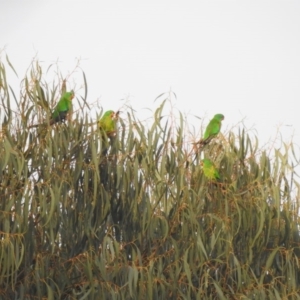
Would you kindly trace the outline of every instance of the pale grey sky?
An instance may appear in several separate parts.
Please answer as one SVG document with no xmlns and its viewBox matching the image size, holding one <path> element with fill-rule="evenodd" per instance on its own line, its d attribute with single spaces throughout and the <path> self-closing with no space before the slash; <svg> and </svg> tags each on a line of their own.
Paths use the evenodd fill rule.
<svg viewBox="0 0 300 300">
<path fill-rule="evenodd" d="M 297 112 L 300 95 L 300 1 L 182 1 L 172 0 L 132 1 L 102 1 L 80 0 L 64 1 L 60 0 L 40 1 L 0 0 L 1 26 L 0 49 L 4 49 L 19 75 L 19 79 L 23 78 L 26 69 L 35 55 L 46 69 L 51 63 L 59 61 L 59 67 L 65 76 L 75 68 L 77 59 L 81 58 L 80 66 L 87 75 L 89 103 L 97 101 L 104 110 L 112 109 L 117 110 L 125 102 L 120 100 L 128 97 L 131 105 L 143 119 L 143 107 L 154 108 L 158 106 L 153 100 L 160 94 L 171 90 L 177 94 L 176 107 L 189 116 L 188 120 L 196 126 L 202 123 L 192 115 L 204 118 L 205 125 L 215 113 L 221 113 L 225 115 L 223 131 L 228 130 L 244 118 L 247 128 L 252 128 L 264 142 L 275 136 L 278 125 L 285 141 L 289 141 L 293 133 L 296 145 L 300 136 L 300 121 Z M 82 83 L 81 73 L 71 75 L 69 87 L 78 89 Z"/>
</svg>

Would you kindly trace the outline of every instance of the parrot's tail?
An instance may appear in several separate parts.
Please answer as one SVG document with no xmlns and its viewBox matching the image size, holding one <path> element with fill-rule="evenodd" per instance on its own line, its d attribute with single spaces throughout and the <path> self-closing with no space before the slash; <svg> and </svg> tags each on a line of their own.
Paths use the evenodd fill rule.
<svg viewBox="0 0 300 300">
<path fill-rule="evenodd" d="M 205 139 L 202 139 L 196 143 L 194 144 L 199 145 L 199 147 L 200 149 L 207 145 L 214 137 L 215 136 L 211 136 Z"/>
</svg>

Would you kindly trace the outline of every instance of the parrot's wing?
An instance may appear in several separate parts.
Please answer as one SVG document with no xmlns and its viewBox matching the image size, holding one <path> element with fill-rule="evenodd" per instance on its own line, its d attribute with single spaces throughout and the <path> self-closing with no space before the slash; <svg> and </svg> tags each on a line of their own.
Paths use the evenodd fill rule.
<svg viewBox="0 0 300 300">
<path fill-rule="evenodd" d="M 203 138 L 198 142 L 201 145 L 199 146 L 204 146 L 208 144 L 211 140 L 213 138 L 220 132 L 221 124 L 221 122 L 220 121 L 216 119 L 212 119 L 209 123 L 205 131 Z"/>
<path fill-rule="evenodd" d="M 212 119 L 208 125 L 203 138 L 206 139 L 212 136 L 213 136 L 217 135 L 220 131 L 220 121 L 216 120 L 217 119 Z"/>
<path fill-rule="evenodd" d="M 55 108 L 53 112 L 51 117 L 50 124 L 51 125 L 58 122 L 65 120 L 69 112 L 72 108 L 72 100 L 74 96 L 74 93 L 72 92 L 66 92 L 60 99 Z"/>
</svg>

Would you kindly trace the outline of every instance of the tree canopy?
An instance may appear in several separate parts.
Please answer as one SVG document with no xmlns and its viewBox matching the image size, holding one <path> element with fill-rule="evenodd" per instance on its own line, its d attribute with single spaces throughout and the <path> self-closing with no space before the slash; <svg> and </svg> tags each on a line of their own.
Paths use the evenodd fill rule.
<svg viewBox="0 0 300 300">
<path fill-rule="evenodd" d="M 157 105 L 151 125 L 145 126 L 131 108 L 120 116 L 115 136 L 104 135 L 97 124 L 98 120 L 92 120 L 83 110 L 88 109 L 87 96 L 87 83 L 83 72 L 84 94 L 79 100 L 80 112 L 73 112 L 73 116 L 67 121 L 50 125 L 51 109 L 66 90 L 67 81 L 62 81 L 51 85 L 44 81 L 41 67 L 33 66 L 23 80 L 18 94 L 10 87 L 6 72 L 7 65 L 14 70 L 8 59 L 5 63 L 0 61 L 0 103 L 2 127 L 0 137 L 0 258 L 0 299 L 300 299 L 299 187 L 291 158 L 298 160 L 293 144 L 269 152 L 259 148 L 258 139 L 251 137 L 242 127 L 226 135 L 220 134 L 202 148 L 192 145 L 186 135 L 186 121 L 181 113 L 176 121 L 169 122 L 168 116 L 163 113 L 166 100 Z M 210 158 L 218 172 L 220 178 L 209 178 L 203 173 L 202 157 Z M 49 121 L 35 128 L 28 128 L 36 119 Z"/>
</svg>

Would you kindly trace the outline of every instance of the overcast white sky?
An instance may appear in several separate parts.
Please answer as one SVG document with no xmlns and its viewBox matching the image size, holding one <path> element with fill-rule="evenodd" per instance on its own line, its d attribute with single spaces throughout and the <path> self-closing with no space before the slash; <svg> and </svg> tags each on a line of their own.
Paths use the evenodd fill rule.
<svg viewBox="0 0 300 300">
<path fill-rule="evenodd" d="M 59 61 L 59 67 L 66 76 L 74 69 L 78 58 L 82 58 L 80 65 L 87 77 L 88 87 L 88 102 L 92 103 L 97 101 L 104 110 L 120 108 L 125 103 L 121 99 L 128 98 L 132 107 L 136 108 L 138 116 L 143 119 L 145 107 L 153 109 L 159 104 L 153 101 L 160 94 L 171 90 L 178 96 L 174 101 L 176 107 L 189 116 L 188 121 L 200 127 L 201 121 L 193 116 L 204 118 L 205 125 L 215 113 L 224 113 L 223 131 L 227 131 L 243 119 L 247 128 L 253 128 L 253 134 L 257 134 L 263 141 L 275 136 L 278 126 L 284 140 L 290 141 L 292 134 L 294 143 L 299 144 L 300 132 L 300 120 L 298 113 L 300 94 L 300 1 L 199 1 L 156 0 L 146 1 L 102 1 L 80 0 L 65 1 L 61 0 L 43 1 L 0 0 L 1 22 L 0 49 L 5 49 L 21 80 L 35 55 L 45 69 L 54 62 Z M 69 89 L 75 86 L 77 91 L 82 84 L 82 77 L 79 73 L 72 75 L 69 81 Z"/>
</svg>

